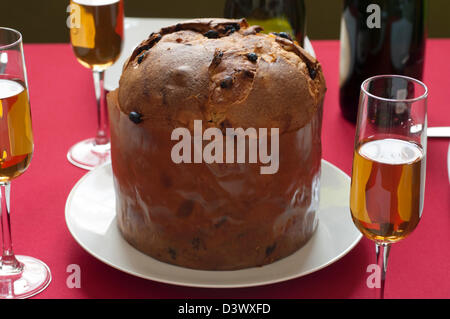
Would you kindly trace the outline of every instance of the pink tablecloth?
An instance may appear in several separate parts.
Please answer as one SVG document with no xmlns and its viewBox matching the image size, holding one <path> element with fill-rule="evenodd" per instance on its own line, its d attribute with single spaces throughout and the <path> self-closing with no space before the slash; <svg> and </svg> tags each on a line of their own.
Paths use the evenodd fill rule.
<svg viewBox="0 0 450 319">
<path fill-rule="evenodd" d="M 29 255 L 40 258 L 48 264 L 53 274 L 53 280 L 47 289 L 36 298 L 372 298 L 375 292 L 366 287 L 366 266 L 374 261 L 373 243 L 364 239 L 345 257 L 326 268 L 302 278 L 263 287 L 236 289 L 204 289 L 173 286 L 133 277 L 107 266 L 88 254 L 73 239 L 65 226 L 64 211 L 66 199 L 72 187 L 86 172 L 71 165 L 66 159 L 66 152 L 71 145 L 94 134 L 96 126 L 96 117 L 93 85 L 90 72 L 79 65 L 67 44 L 29 44 L 25 46 L 36 145 L 34 158 L 28 171 L 13 183 L 12 194 L 12 218 L 13 236 L 16 253 Z M 428 154 L 425 205 L 423 218 L 415 232 L 406 241 L 395 244 L 391 252 L 386 291 L 386 298 L 450 298 L 450 198 L 446 162 L 449 139 L 430 139 L 428 146 Z M 324 158 L 350 174 L 351 169 L 354 133 L 355 127 L 342 119 L 338 105 L 338 75 L 339 41 L 314 41 L 314 45 L 325 72 L 328 88 L 325 105 L 323 132 Z M 425 78 L 430 90 L 429 107 L 429 126 L 450 125 L 449 94 L 448 86 L 450 69 L 447 58 L 450 47 L 450 39 L 428 41 Z M 78 264 L 81 268 L 81 288 L 68 288 L 66 284 L 67 276 L 66 267 L 71 264 Z"/>
</svg>

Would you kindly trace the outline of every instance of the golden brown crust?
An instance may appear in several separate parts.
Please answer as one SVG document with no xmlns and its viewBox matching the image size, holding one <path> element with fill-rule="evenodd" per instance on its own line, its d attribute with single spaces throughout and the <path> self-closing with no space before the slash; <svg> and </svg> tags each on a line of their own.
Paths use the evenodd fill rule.
<svg viewBox="0 0 450 319">
<path fill-rule="evenodd" d="M 281 132 L 294 130 L 302 127 L 310 121 L 325 93 L 325 83 L 320 64 L 303 49 L 291 41 L 277 36 L 258 33 L 259 27 L 250 27 L 245 20 L 211 19 L 197 19 L 171 26 L 152 34 L 136 48 L 124 67 L 118 91 L 120 109 L 126 114 L 137 112 L 141 115 L 143 120 L 139 125 L 163 126 L 192 128 L 194 120 L 201 120 L 209 125 L 221 128 L 225 126 L 240 127 L 279 127 Z M 248 53 L 256 53 L 257 60 L 253 61 L 247 57 Z"/>
<path fill-rule="evenodd" d="M 278 36 L 259 34 L 261 27 L 248 25 L 245 20 L 197 19 L 171 26 L 152 34 L 136 48 L 124 66 L 119 88 L 107 95 L 111 130 L 111 154 L 116 196 L 117 223 L 124 238 L 137 249 L 159 260 L 185 267 L 213 270 L 231 270 L 264 265 L 292 254 L 309 240 L 316 230 L 321 153 L 321 130 L 323 101 L 326 88 L 320 64 L 296 43 Z M 181 127 L 193 128 L 193 120 L 202 120 L 204 130 L 208 127 L 279 128 L 279 171 L 273 175 L 261 175 L 259 165 L 247 163 L 174 163 L 170 157 L 174 143 L 171 139 L 172 128 Z"/>
</svg>

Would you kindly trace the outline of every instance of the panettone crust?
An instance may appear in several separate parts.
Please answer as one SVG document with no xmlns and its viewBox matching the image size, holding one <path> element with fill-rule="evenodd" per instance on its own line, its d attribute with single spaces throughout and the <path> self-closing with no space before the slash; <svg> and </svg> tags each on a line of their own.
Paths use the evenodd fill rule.
<svg viewBox="0 0 450 319">
<path fill-rule="evenodd" d="M 274 35 L 261 34 L 258 26 L 249 26 L 245 20 L 200 19 L 177 24 L 152 34 L 136 48 L 124 66 L 119 89 L 108 94 L 111 138 L 111 155 L 116 197 L 117 224 L 123 236 L 132 246 L 161 261 L 189 268 L 212 270 L 230 270 L 265 265 L 294 253 L 311 238 L 317 226 L 317 217 L 321 156 L 321 130 L 323 101 L 326 88 L 320 64 L 304 50 L 289 39 Z M 175 142 L 170 139 L 174 128 L 183 127 L 193 130 L 193 120 L 202 120 L 203 127 L 234 128 L 279 128 L 279 169 L 274 175 L 261 175 L 259 164 L 243 163 L 175 163 L 171 158 L 171 150 Z"/>
<path fill-rule="evenodd" d="M 319 63 L 296 43 L 278 36 L 259 33 L 260 27 L 250 27 L 245 20 L 211 19 L 197 19 L 171 26 L 152 34 L 138 46 L 125 64 L 118 91 L 119 107 L 126 114 L 133 112 L 140 113 L 142 120 L 141 125 L 161 125 L 175 127 L 187 127 L 192 129 L 194 120 L 203 120 L 206 126 L 222 128 L 227 127 L 278 127 L 281 133 L 303 127 L 314 115 L 326 91 L 324 77 Z M 249 58 L 249 54 L 255 54 L 257 59 Z"/>
</svg>

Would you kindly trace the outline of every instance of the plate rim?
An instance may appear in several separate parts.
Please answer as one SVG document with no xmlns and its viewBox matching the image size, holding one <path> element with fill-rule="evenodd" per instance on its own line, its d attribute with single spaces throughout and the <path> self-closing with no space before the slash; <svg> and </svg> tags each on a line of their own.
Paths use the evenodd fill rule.
<svg viewBox="0 0 450 319">
<path fill-rule="evenodd" d="M 356 239 L 344 250 L 338 255 L 319 266 L 300 273 L 293 274 L 274 279 L 259 281 L 251 283 L 236 284 L 201 283 L 183 282 L 147 276 L 135 271 L 121 268 L 108 260 L 107 258 L 103 257 L 89 249 L 78 237 L 71 228 L 68 218 L 68 207 L 77 189 L 81 183 L 99 170 L 103 169 L 107 166 L 111 166 L 111 162 L 107 162 L 83 175 L 73 186 L 66 200 L 65 207 L 65 224 L 75 242 L 86 252 L 91 256 L 103 263 L 113 268 L 129 275 L 151 281 L 178 286 L 198 288 L 219 289 L 248 288 L 275 284 L 303 277 L 323 269 L 336 262 L 348 254 L 361 240 L 363 236 L 360 232 Z M 252 268 L 241 269 L 228 271 L 208 270 L 198 270 L 165 263 L 145 254 L 146 257 L 150 258 L 159 263 L 182 269 L 184 271 L 221 273 L 219 272 L 232 272 L 251 269 Z M 322 158 L 320 163 L 328 165 L 341 175 L 348 181 L 352 179 L 347 174 L 335 165 Z M 313 235 L 314 237 L 317 233 L 320 224 L 320 218 L 319 224 Z M 144 254 L 138 250 L 125 241 L 131 248 L 137 250 L 139 253 Z M 308 242 L 313 238 L 311 237 Z"/>
</svg>

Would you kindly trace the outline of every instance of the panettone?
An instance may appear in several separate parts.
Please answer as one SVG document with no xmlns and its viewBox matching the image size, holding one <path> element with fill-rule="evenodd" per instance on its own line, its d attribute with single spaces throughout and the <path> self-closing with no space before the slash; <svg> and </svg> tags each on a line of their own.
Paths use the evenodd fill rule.
<svg viewBox="0 0 450 319">
<path fill-rule="evenodd" d="M 143 252 L 162 261 L 191 268 L 215 270 L 236 269 L 262 265 L 275 261 L 296 251 L 312 236 L 317 224 L 318 195 L 320 174 L 322 105 L 326 89 L 320 64 L 303 49 L 286 37 L 263 34 L 258 26 L 249 26 L 245 20 L 199 19 L 184 22 L 153 33 L 136 48 L 124 66 L 119 88 L 108 94 L 113 172 L 116 194 L 117 222 L 123 236 L 132 245 Z M 172 149 L 177 142 L 173 140 L 172 131 L 177 128 L 185 128 L 194 133 L 194 121 L 201 121 L 203 130 L 216 127 L 225 133 L 227 128 L 269 128 L 277 128 L 279 133 L 279 164 L 275 174 L 261 174 L 259 163 L 175 163 L 171 157 Z"/>
</svg>

